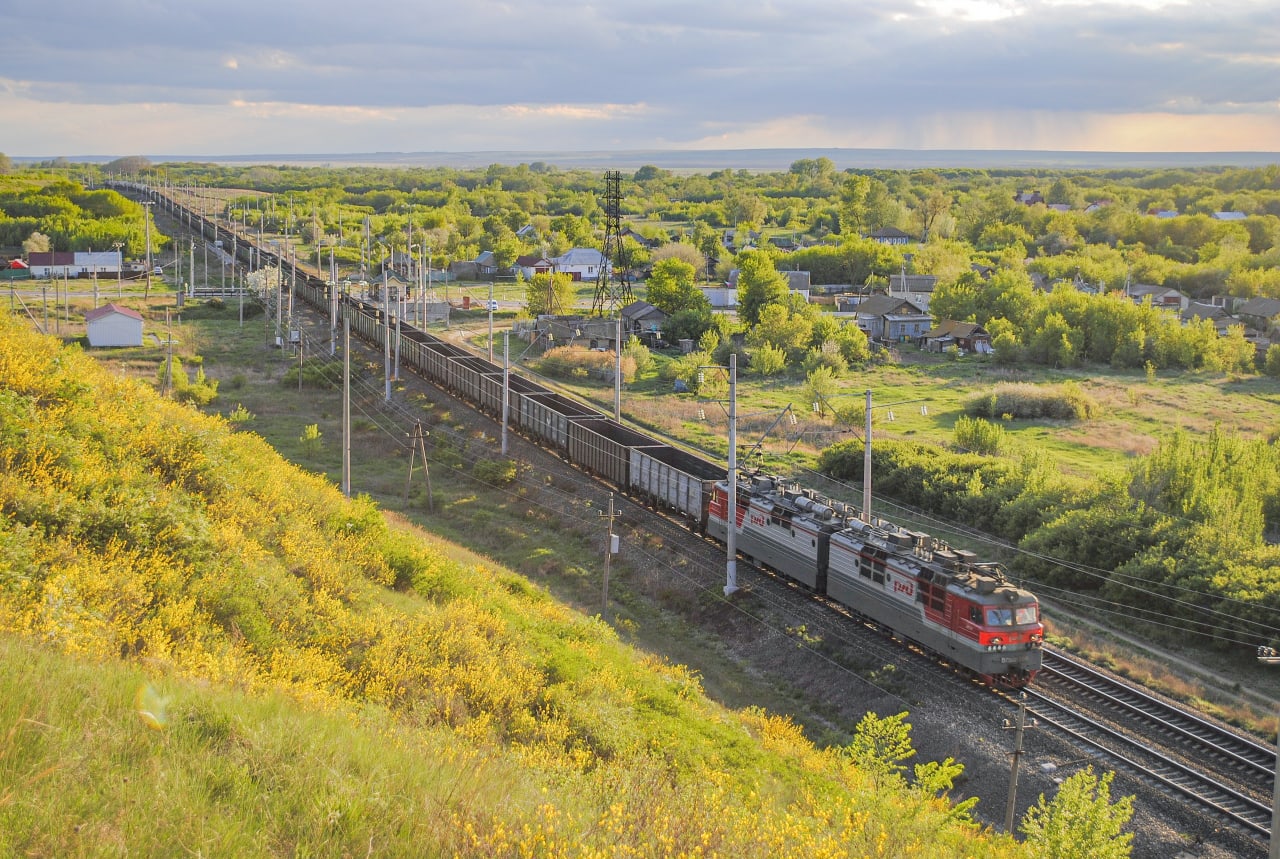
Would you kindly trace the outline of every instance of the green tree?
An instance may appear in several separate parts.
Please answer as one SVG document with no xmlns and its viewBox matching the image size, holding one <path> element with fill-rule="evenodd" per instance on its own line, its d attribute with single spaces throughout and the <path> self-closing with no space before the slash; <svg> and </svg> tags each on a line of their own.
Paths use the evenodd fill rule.
<svg viewBox="0 0 1280 859">
<path fill-rule="evenodd" d="M 867 712 L 855 728 L 854 738 L 843 751 L 862 770 L 870 775 L 877 786 L 893 787 L 904 784 L 905 762 L 916 754 L 910 740 L 910 725 L 904 721 L 908 715 L 905 711 L 883 719 L 873 712 Z"/>
<path fill-rule="evenodd" d="M 804 391 L 809 402 L 818 404 L 819 413 L 823 413 L 826 407 L 839 390 L 838 379 L 838 373 L 830 367 L 824 366 L 819 366 L 807 373 Z"/>
<path fill-rule="evenodd" d="M 784 303 L 788 293 L 787 279 L 776 271 L 772 257 L 761 250 L 751 250 L 739 254 L 737 258 L 739 273 L 737 290 L 738 294 L 739 315 L 749 326 L 759 323 L 761 312 L 765 306 Z"/>
<path fill-rule="evenodd" d="M 766 306 L 762 311 L 757 322 L 747 333 L 748 346 L 757 347 L 767 343 L 786 352 L 791 360 L 796 360 L 805 353 L 811 338 L 812 323 L 808 318 L 793 313 L 784 305 L 779 303 Z"/>
<path fill-rule="evenodd" d="M 647 373 L 655 363 L 649 348 L 642 343 L 638 337 L 632 335 L 628 339 L 623 349 L 623 358 L 630 358 L 635 364 L 637 377 Z"/>
<path fill-rule="evenodd" d="M 703 221 L 699 221 L 694 225 L 693 244 L 703 257 L 703 263 L 701 269 L 706 277 L 710 278 L 724 249 L 721 243 L 719 233 L 712 227 Z"/>
<path fill-rule="evenodd" d="M 12 172 L 12 162 L 9 156 L 4 153 L 0 152 L 0 175 L 4 175 Z"/>
<path fill-rule="evenodd" d="M 841 354 L 848 365 L 865 365 L 870 359 L 871 355 L 869 339 L 864 331 L 854 323 L 846 322 L 840 328 L 834 338 Z"/>
<path fill-rule="evenodd" d="M 521 251 L 520 241 L 513 236 L 508 236 L 495 241 L 493 248 L 493 255 L 496 272 L 506 272 L 513 266 Z"/>
<path fill-rule="evenodd" d="M 766 377 L 779 375 L 785 371 L 787 363 L 787 356 L 785 351 L 768 343 L 764 343 L 751 353 L 749 367 L 751 373 Z"/>
<path fill-rule="evenodd" d="M 305 455 L 308 459 L 312 459 L 319 451 L 322 447 L 322 434 L 319 429 L 317 424 L 305 425 L 302 435 L 298 438 Z"/>
<path fill-rule="evenodd" d="M 1266 350 L 1264 369 L 1265 373 L 1269 376 L 1280 378 L 1280 344 L 1273 344 Z"/>
<path fill-rule="evenodd" d="M 1124 859 L 1130 855 L 1133 834 L 1121 832 L 1133 814 L 1133 796 L 1127 796 L 1111 802 L 1111 789 L 1114 773 L 1108 772 L 1099 779 L 1090 767 L 1064 780 L 1052 802 L 1041 793 L 1037 804 L 1028 809 L 1020 827 L 1031 853 L 1044 859 L 1077 859 L 1082 856 L 1091 859 Z"/>
<path fill-rule="evenodd" d="M 709 302 L 695 284 L 696 272 L 694 267 L 682 259 L 673 256 L 658 261 L 653 267 L 652 272 L 646 283 L 646 300 L 669 316 L 686 309 L 700 310 L 705 306 L 709 310 Z"/>
<path fill-rule="evenodd" d="M 571 312 L 574 304 L 575 290 L 571 276 L 564 273 L 538 273 L 531 278 L 526 287 L 526 303 L 528 311 L 532 316 L 547 314 L 565 314 Z"/>
</svg>

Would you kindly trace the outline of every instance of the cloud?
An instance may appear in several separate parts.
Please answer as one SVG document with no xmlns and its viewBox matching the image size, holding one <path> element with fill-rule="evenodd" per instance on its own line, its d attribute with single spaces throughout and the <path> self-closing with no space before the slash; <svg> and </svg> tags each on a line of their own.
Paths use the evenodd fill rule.
<svg viewBox="0 0 1280 859">
<path fill-rule="evenodd" d="M 778 146 L 838 145 L 965 146 L 982 139 L 1001 149 L 1023 140 L 1089 137 L 1090 149 L 1119 149 L 1124 141 L 1159 139 L 1141 128 L 1180 129 L 1161 148 L 1179 148 L 1182 140 L 1224 138 L 1207 128 L 1187 136 L 1196 121 L 1232 129 L 1233 149 L 1280 150 L 1274 119 L 1280 114 L 1279 19 L 1268 0 L 1225 0 L 1211 5 L 1173 0 L 804 0 L 761 2 L 659 0 L 649 3 L 479 0 L 457 5 L 431 0 L 408 7 L 390 0 L 253 3 L 231 0 L 213 7 L 156 0 L 144 7 L 115 0 L 85 4 L 48 0 L 43 6 L 12 9 L 0 71 L 0 107 L 38 112 L 41 122 L 6 131 L 11 154 L 48 154 L 67 151 L 207 153 L 415 150 L 453 147 L 506 148 L 531 134 L 555 148 L 703 146 L 712 141 L 771 141 Z M 104 118 L 145 116 L 149 132 Z M 44 38 L 49 20 L 60 21 L 57 41 Z M 344 127 L 336 138 L 325 122 Z"/>
</svg>

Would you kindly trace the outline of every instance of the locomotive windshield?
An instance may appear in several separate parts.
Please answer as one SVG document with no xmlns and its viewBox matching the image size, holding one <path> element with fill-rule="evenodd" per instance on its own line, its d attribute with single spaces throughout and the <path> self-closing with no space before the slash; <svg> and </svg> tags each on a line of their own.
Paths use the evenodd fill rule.
<svg viewBox="0 0 1280 859">
<path fill-rule="evenodd" d="M 987 626 L 1008 626 L 1033 624 L 1037 622 L 1037 607 L 1034 603 L 1011 608 L 989 607 L 985 609 L 985 621 Z"/>
<path fill-rule="evenodd" d="M 1014 622 L 1013 610 L 1009 608 L 987 608 L 985 613 L 987 626 L 1012 626 Z"/>
</svg>

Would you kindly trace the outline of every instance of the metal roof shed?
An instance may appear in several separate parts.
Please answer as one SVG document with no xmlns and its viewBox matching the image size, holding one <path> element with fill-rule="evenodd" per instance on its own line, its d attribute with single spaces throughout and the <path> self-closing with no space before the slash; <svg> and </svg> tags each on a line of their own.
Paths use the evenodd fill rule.
<svg viewBox="0 0 1280 859">
<path fill-rule="evenodd" d="M 118 347 L 141 346 L 143 334 L 143 317 L 136 310 L 111 303 L 85 313 L 87 333 L 90 347 Z"/>
</svg>

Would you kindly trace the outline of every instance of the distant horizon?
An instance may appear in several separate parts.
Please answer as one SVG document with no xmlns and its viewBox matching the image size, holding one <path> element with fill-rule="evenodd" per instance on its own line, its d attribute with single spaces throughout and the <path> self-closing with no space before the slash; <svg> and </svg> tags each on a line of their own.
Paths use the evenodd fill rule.
<svg viewBox="0 0 1280 859">
<path fill-rule="evenodd" d="M 1280 152 L 1237 150 L 1211 151 L 1160 151 L 940 148 L 775 147 L 771 148 L 526 150 L 498 149 L 403 152 L 395 151 L 328 153 L 193 154 L 61 155 L 25 156 L 9 154 L 14 164 L 30 164 L 59 159 L 74 163 L 101 164 L 128 157 L 142 157 L 156 165 L 172 163 L 207 163 L 225 165 L 264 165 L 349 167 L 372 166 L 412 168 L 443 167 L 466 169 L 497 164 L 543 163 L 566 169 L 634 169 L 648 165 L 671 170 L 695 170 L 742 169 L 771 172 L 788 169 L 795 160 L 826 157 L 839 169 L 1073 169 L 1077 170 L 1212 167 L 1252 168 L 1280 164 Z"/>
</svg>

